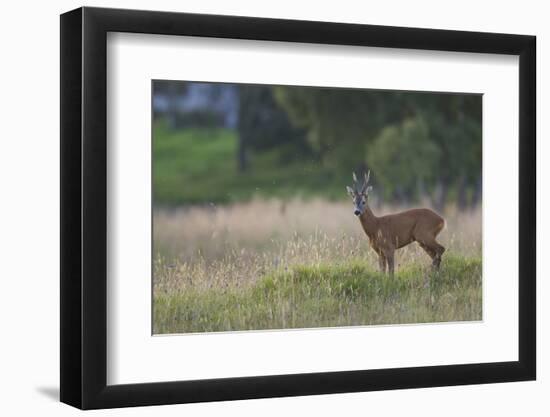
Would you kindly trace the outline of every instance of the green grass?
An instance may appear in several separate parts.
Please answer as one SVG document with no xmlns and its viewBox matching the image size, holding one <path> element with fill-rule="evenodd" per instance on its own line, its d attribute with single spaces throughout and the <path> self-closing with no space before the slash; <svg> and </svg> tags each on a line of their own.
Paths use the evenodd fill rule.
<svg viewBox="0 0 550 417">
<path fill-rule="evenodd" d="M 254 155 L 250 160 L 250 169 L 245 173 L 239 173 L 236 164 L 237 136 L 234 131 L 226 129 L 188 129 L 177 131 L 168 130 L 163 123 L 158 122 L 154 124 L 153 137 L 153 172 L 154 200 L 156 204 L 165 205 L 223 203 L 248 200 L 255 196 L 280 198 L 321 196 L 331 199 L 341 199 L 345 197 L 345 191 L 341 185 L 349 182 L 349 172 L 345 173 L 321 166 L 318 162 L 298 157 L 293 159 L 286 157 L 286 163 L 281 163 L 286 150 L 281 149 Z"/>
<path fill-rule="evenodd" d="M 374 270 L 365 261 L 357 260 L 343 264 L 322 264 L 315 266 L 294 266 L 290 269 L 267 272 L 256 282 L 246 287 L 237 286 L 215 287 L 209 288 L 188 286 L 177 292 L 154 294 L 154 333 L 177 333 L 325 327 L 482 320 L 482 269 L 481 258 L 467 258 L 446 256 L 438 273 L 415 264 L 401 268 L 392 279 Z"/>
</svg>

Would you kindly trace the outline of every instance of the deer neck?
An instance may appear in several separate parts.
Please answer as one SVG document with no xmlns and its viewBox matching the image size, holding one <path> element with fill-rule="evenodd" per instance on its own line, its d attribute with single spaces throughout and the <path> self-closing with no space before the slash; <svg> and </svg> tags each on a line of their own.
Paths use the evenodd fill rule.
<svg viewBox="0 0 550 417">
<path fill-rule="evenodd" d="M 369 237 L 369 238 L 373 238 L 376 234 L 378 226 L 378 218 L 374 214 L 368 205 L 367 205 L 364 212 L 359 217 L 361 224 L 365 232 Z"/>
</svg>

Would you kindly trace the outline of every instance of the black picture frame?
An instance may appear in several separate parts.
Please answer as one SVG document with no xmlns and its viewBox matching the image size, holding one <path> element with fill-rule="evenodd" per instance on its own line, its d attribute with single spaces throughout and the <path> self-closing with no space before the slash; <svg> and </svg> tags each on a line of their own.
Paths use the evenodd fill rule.
<svg viewBox="0 0 550 417">
<path fill-rule="evenodd" d="M 61 15 L 61 306 L 60 310 L 61 330 L 61 401 L 81 409 L 89 409 L 275 397 L 533 380 L 536 376 L 536 121 L 536 38 L 532 36 L 272 19 L 83 7 Z M 106 41 L 108 32 L 122 32 L 345 45 L 517 55 L 519 59 L 519 361 L 318 373 L 264 376 L 107 386 L 107 303 L 107 182 Z"/>
</svg>

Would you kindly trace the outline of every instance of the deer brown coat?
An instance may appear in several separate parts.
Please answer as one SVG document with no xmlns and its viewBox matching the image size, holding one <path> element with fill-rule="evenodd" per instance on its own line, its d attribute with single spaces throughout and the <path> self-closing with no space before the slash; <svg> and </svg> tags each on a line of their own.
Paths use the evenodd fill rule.
<svg viewBox="0 0 550 417">
<path fill-rule="evenodd" d="M 394 274 L 394 255 L 396 250 L 416 241 L 432 259 L 434 267 L 439 268 L 441 257 L 445 251 L 444 247 L 435 240 L 437 236 L 445 226 L 445 222 L 443 218 L 431 210 L 427 209 L 413 209 L 393 214 L 378 217 L 374 215 L 368 206 L 359 218 L 362 226 L 370 241 L 372 247 L 379 256 L 379 266 L 382 271 L 386 272 L 386 264 L 390 275 Z"/>
</svg>

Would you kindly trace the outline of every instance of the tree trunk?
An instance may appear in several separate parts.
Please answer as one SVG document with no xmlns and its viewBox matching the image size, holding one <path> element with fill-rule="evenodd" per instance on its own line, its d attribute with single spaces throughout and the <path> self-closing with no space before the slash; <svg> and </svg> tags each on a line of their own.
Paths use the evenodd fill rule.
<svg viewBox="0 0 550 417">
<path fill-rule="evenodd" d="M 416 186 L 417 190 L 417 194 L 416 199 L 417 201 L 421 202 L 425 201 L 425 198 L 427 194 L 426 192 L 426 188 L 424 180 L 422 178 L 418 178 Z"/>
<path fill-rule="evenodd" d="M 168 114 L 167 118 L 169 127 L 172 131 L 178 128 L 177 124 L 178 106 L 178 96 L 176 86 L 172 86 L 169 90 L 168 97 Z"/>
<path fill-rule="evenodd" d="M 466 184 L 466 181 L 464 175 L 461 175 L 458 181 L 457 188 L 457 205 L 460 210 L 463 210 L 467 208 Z"/>
<path fill-rule="evenodd" d="M 248 158 L 246 146 L 246 142 L 242 134 L 239 134 L 238 146 L 237 155 L 237 163 L 238 171 L 241 172 L 246 172 L 248 169 L 249 164 L 248 163 Z"/>
<path fill-rule="evenodd" d="M 434 189 L 433 205 L 436 210 L 441 213 L 443 212 L 447 201 L 448 189 L 448 182 L 444 179 L 439 179 L 436 186 L 435 191 Z"/>
<path fill-rule="evenodd" d="M 476 181 L 476 182 L 472 199 L 471 203 L 472 207 L 473 208 L 477 207 L 478 204 L 482 203 L 481 198 L 482 200 L 482 176 L 480 175 Z"/>
<path fill-rule="evenodd" d="M 396 199 L 401 206 L 405 206 L 409 203 L 408 202 L 407 196 L 405 190 L 400 186 L 396 186 L 394 192 Z"/>
</svg>

